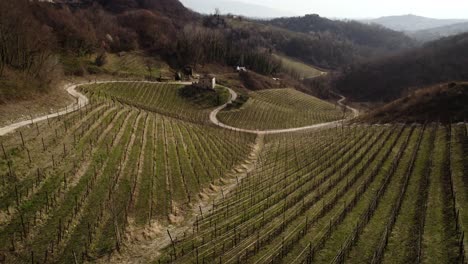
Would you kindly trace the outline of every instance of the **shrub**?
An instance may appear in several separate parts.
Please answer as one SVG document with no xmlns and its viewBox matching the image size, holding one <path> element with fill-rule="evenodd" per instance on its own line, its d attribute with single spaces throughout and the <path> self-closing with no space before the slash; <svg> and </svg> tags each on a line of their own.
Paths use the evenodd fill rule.
<svg viewBox="0 0 468 264">
<path fill-rule="evenodd" d="M 107 54 L 105 52 L 101 52 L 103 53 L 100 53 L 97 57 L 95 61 L 96 66 L 100 67 L 104 66 L 107 62 Z"/>
<path fill-rule="evenodd" d="M 100 74 L 106 72 L 103 69 L 95 65 L 88 65 L 86 69 L 89 74 Z"/>
</svg>

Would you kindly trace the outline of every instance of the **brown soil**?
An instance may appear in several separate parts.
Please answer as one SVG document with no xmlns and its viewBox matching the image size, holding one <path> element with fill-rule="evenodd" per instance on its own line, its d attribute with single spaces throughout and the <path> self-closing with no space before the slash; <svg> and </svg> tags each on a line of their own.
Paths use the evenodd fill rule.
<svg viewBox="0 0 468 264">
<path fill-rule="evenodd" d="M 358 121 L 374 123 L 410 123 L 415 122 L 419 123 L 430 122 L 442 122 L 447 123 L 462 122 L 468 119 L 468 84 L 464 83 L 451 83 L 447 84 L 443 84 L 418 90 L 407 96 L 390 103 L 362 117 Z"/>
</svg>

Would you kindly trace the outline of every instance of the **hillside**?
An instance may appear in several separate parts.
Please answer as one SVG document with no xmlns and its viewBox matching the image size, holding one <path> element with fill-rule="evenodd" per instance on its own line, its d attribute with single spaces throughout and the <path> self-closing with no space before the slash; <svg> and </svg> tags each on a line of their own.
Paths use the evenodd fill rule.
<svg viewBox="0 0 468 264">
<path fill-rule="evenodd" d="M 408 35 L 417 40 L 423 42 L 431 41 L 439 39 L 445 37 L 447 37 L 468 32 L 468 22 L 462 22 L 464 23 L 459 23 L 446 26 L 439 27 L 423 30 L 411 32 L 408 32 Z"/>
<path fill-rule="evenodd" d="M 423 89 L 416 91 L 405 97 L 390 103 L 360 118 L 361 121 L 368 122 L 383 123 L 396 122 L 409 123 L 416 122 L 420 123 L 429 122 L 439 122 L 450 123 L 463 122 L 468 119 L 468 84 L 464 83 L 452 83 L 450 84 L 445 84 Z"/>
<path fill-rule="evenodd" d="M 357 50 L 357 56 L 370 57 L 400 50 L 412 47 L 414 43 L 411 39 L 402 33 L 391 30 L 375 25 L 369 25 L 354 21 L 346 21 L 332 20 L 315 15 L 307 15 L 303 17 L 281 18 L 272 20 L 268 22 L 269 24 L 287 29 L 292 31 L 304 33 L 313 36 L 321 37 L 324 35 L 343 40 L 348 43 L 352 44 L 353 48 Z"/>
<path fill-rule="evenodd" d="M 375 19 L 361 20 L 366 23 L 373 23 L 378 24 L 391 29 L 399 31 L 417 31 L 446 26 L 463 22 L 467 22 L 467 20 L 461 19 L 436 19 L 413 15 L 409 14 L 411 15 L 393 16 L 383 17 Z"/>
<path fill-rule="evenodd" d="M 358 264 L 380 259 L 385 263 L 413 263 L 423 248 L 432 248 L 423 254 L 426 263 L 457 263 L 462 259 L 466 241 L 462 235 L 467 226 L 468 204 L 464 174 L 466 160 L 467 124 L 390 125 L 384 126 L 337 123 L 321 123 L 321 128 L 273 134 L 224 127 L 208 118 L 223 101 L 214 101 L 212 95 L 223 91 L 205 91 L 208 97 L 198 98 L 183 96 L 181 84 L 137 82 L 110 82 L 84 85 L 78 88 L 90 98 L 90 103 L 74 112 L 20 127 L 13 133 L 1 136 L 0 172 L 3 179 L 0 189 L 0 255 L 4 263 L 37 263 L 175 263 L 217 262 L 226 263 L 303 263 L 309 261 L 316 263 L 342 262 Z M 257 102 L 246 106 L 239 118 L 226 117 L 243 126 L 246 121 L 255 127 L 290 126 L 340 119 L 339 112 L 330 104 L 292 90 L 266 90 L 252 96 Z"/>
<path fill-rule="evenodd" d="M 48 2 L 52 2 L 58 5 L 65 5 L 77 8 L 88 8 L 94 6 L 97 4 L 112 12 L 125 12 L 140 9 L 146 9 L 158 12 L 162 15 L 170 17 L 175 17 L 180 18 L 193 16 L 194 14 L 187 9 L 177 0 L 156 0 L 158 1 L 150 0 L 52 0 Z"/>
<path fill-rule="evenodd" d="M 172 79 L 173 74 L 188 65 L 195 69 L 202 68 L 206 65 L 218 65 L 225 67 L 245 66 L 249 69 L 268 78 L 285 74 L 300 81 L 303 68 L 297 68 L 282 65 L 281 61 L 273 54 L 283 54 L 300 62 L 328 69 L 337 69 L 352 62 L 384 53 L 403 49 L 409 44 L 406 38 L 401 45 L 394 45 L 392 39 L 401 37 L 396 33 L 384 40 L 384 34 L 377 34 L 381 29 L 360 24 L 355 32 L 348 30 L 355 27 L 350 24 L 330 21 L 319 32 L 312 34 L 292 31 L 264 21 L 248 20 L 239 17 L 218 15 L 202 16 L 187 9 L 177 0 L 114 1 L 102 0 L 97 1 L 81 0 L 77 1 L 59 0 L 52 2 L 39 2 L 4 0 L 2 4 L 2 25 L 11 30 L 4 33 L 8 35 L 22 34 L 29 37 L 17 39 L 8 37 L 6 42 L 1 43 L 3 50 L 9 51 L 8 46 L 38 47 L 39 52 L 26 52 L 33 67 L 26 68 L 24 63 L 12 54 L 2 56 L 0 72 L 0 83 L 16 78 L 14 89 L 1 89 L 0 102 L 19 100 L 24 97 L 31 97 L 34 93 L 29 91 L 46 92 L 54 84 L 54 80 L 59 80 L 65 76 L 76 76 L 99 75 L 105 73 L 124 77 L 155 78 L 154 73 L 167 72 Z M 115 67 L 106 64 L 113 64 L 122 53 L 141 54 L 148 56 L 148 60 L 142 59 L 137 71 L 131 71 L 122 66 L 123 72 L 115 71 Z M 31 24 L 15 22 L 18 17 L 23 17 Z M 335 23 L 344 27 L 332 33 Z M 54 66 L 55 72 L 51 68 L 40 67 L 46 63 Z M 148 65 L 154 71 L 143 74 Z M 377 43 L 386 43 L 384 48 L 377 47 Z M 374 36 L 375 43 L 370 42 L 369 36 Z M 96 58 L 104 58 L 99 63 Z"/>
<path fill-rule="evenodd" d="M 156 263 L 161 264 L 264 264 L 271 263 L 306 264 L 407 264 L 467 264 L 468 253 L 468 32 L 422 44 L 399 32 L 376 25 L 326 19 L 317 15 L 264 20 L 219 12 L 205 16 L 187 8 L 178 0 L 0 0 L 0 264 L 102 264 Z M 370 4 L 336 1 L 313 2 L 318 11 L 321 4 L 338 12 L 373 12 Z M 266 3 L 271 0 L 231 0 L 249 2 L 253 12 L 262 12 L 250 3 Z M 279 3 L 305 9 L 305 1 Z M 387 8 L 381 1 L 372 5 Z"/>
<path fill-rule="evenodd" d="M 341 74 L 335 75 L 332 86 L 336 89 L 354 100 L 361 101 L 374 101 L 387 102 L 398 99 L 414 89 L 425 87 L 439 83 L 468 79 L 468 34 L 461 34 L 425 44 L 420 48 L 414 49 L 397 55 L 357 64 L 344 68 Z"/>
<path fill-rule="evenodd" d="M 181 30 L 187 21 L 195 22 L 200 21 L 198 15 L 188 10 L 176 0 L 116 1 L 62 0 L 42 2 L 23 0 L 6 0 L 0 2 L 0 32 L 4 41 L 0 42 L 0 103 L 9 102 L 31 98 L 38 93 L 43 94 L 49 92 L 66 75 L 81 76 L 98 71 L 97 63 L 92 62 L 93 65 L 84 65 L 84 61 L 97 54 L 123 52 L 141 50 L 164 58 L 170 56 L 174 53 L 174 45 L 177 40 L 177 32 Z M 16 47 L 17 53 L 11 48 Z M 91 71 L 88 66 L 93 66 Z"/>
<path fill-rule="evenodd" d="M 289 70 L 292 74 L 293 73 L 297 74 L 298 79 L 308 79 L 313 78 L 324 75 L 326 73 L 310 65 L 304 63 L 298 60 L 292 59 L 285 56 L 280 56 L 282 55 L 275 54 L 274 57 L 280 59 L 282 63 L 283 68 L 287 71 Z"/>
<path fill-rule="evenodd" d="M 118 249 L 129 226 L 127 220 L 131 217 L 135 227 L 143 229 L 149 225 L 175 223 L 188 212 L 190 204 L 197 201 L 200 193 L 232 170 L 235 165 L 241 164 L 250 151 L 255 136 L 247 135 L 240 137 L 234 132 L 207 125 L 209 112 L 220 102 L 186 99 L 179 94 L 180 85 L 137 83 L 123 83 L 91 84 L 79 87 L 92 100 L 89 105 L 65 116 L 37 123 L 33 129 L 27 126 L 12 134 L 1 136 L 3 154 L 0 160 L 0 171 L 4 180 L 0 190 L 0 214 L 5 217 L 0 218 L 0 256 L 9 263 L 23 263 L 34 252 L 45 262 L 63 263 L 93 261 Z M 18 133 L 23 138 L 22 145 L 17 144 Z M 16 248 L 12 251 L 8 250 L 11 244 Z M 13 206 L 19 210 L 10 210 Z"/>
<path fill-rule="evenodd" d="M 340 107 L 305 94 L 292 89 L 269 89 L 271 90 L 258 91 L 249 93 L 249 99 L 239 108 L 228 109 L 220 113 L 220 119 L 223 123 L 237 127 L 256 130 L 283 129 L 298 127 L 303 127 L 316 124 L 335 121 L 343 119 L 351 114 L 344 111 Z"/>
</svg>

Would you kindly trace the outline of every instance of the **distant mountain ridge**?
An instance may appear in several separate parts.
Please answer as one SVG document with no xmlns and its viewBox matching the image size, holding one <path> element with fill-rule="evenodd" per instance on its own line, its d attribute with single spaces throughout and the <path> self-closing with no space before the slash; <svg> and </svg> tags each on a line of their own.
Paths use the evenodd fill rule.
<svg viewBox="0 0 468 264">
<path fill-rule="evenodd" d="M 440 38 L 447 37 L 468 32 L 468 22 L 463 22 L 465 23 L 459 23 L 451 25 L 440 27 L 417 31 L 415 32 L 409 32 L 408 35 L 415 39 L 423 42 L 435 40 Z"/>
<path fill-rule="evenodd" d="M 419 16 L 413 15 L 403 15 L 401 16 L 391 16 L 383 17 L 375 19 L 361 20 L 362 22 L 369 23 L 373 23 L 378 24 L 391 29 L 399 31 L 414 31 L 425 30 L 433 28 L 442 27 L 465 22 L 468 22 L 468 19 L 437 19 Z"/>
<path fill-rule="evenodd" d="M 303 33 L 310 35 L 315 35 L 319 33 L 327 35 L 335 35 L 340 39 L 344 39 L 357 45 L 389 51 L 394 51 L 412 47 L 413 41 L 403 33 L 376 25 L 369 25 L 351 20 L 350 21 L 334 20 L 322 17 L 316 14 L 312 14 L 301 17 L 277 18 L 267 22 L 266 23 L 292 31 Z"/>
<path fill-rule="evenodd" d="M 272 8 L 255 4 L 248 3 L 239 1 L 223 0 L 180 0 L 186 7 L 203 14 L 213 14 L 217 7 L 223 14 L 231 13 L 236 15 L 240 15 L 253 18 L 273 18 L 290 16 L 294 16 L 295 14 L 290 12 L 279 10 Z"/>
</svg>

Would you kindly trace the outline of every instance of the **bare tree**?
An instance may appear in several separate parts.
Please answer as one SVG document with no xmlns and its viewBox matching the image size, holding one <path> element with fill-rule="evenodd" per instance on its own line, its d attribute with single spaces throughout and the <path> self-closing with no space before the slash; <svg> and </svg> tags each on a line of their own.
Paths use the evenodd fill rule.
<svg viewBox="0 0 468 264">
<path fill-rule="evenodd" d="M 145 65 L 148 72 L 148 77 L 151 78 L 152 76 L 152 71 L 154 67 L 153 61 L 151 59 L 147 58 L 146 58 L 144 62 Z"/>
<path fill-rule="evenodd" d="M 28 1 L 24 0 L 1 0 L 0 5 L 0 75 L 6 66 L 22 71 L 34 77 L 37 77 L 45 64 L 53 55 L 50 48 L 54 41 L 53 36 L 49 28 L 41 25 L 33 16 Z"/>
</svg>

